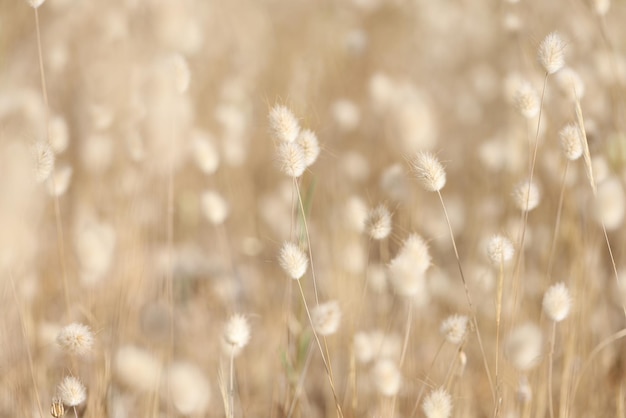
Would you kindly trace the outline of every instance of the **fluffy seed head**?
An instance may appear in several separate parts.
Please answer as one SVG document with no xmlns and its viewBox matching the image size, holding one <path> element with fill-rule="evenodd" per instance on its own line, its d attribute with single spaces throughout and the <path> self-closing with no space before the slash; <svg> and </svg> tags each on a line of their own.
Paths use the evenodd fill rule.
<svg viewBox="0 0 626 418">
<path fill-rule="evenodd" d="M 114 261 L 117 237 L 115 228 L 110 224 L 106 222 L 93 219 L 80 220 L 75 230 L 75 239 L 74 244 L 81 270 L 80 272 L 81 280 L 84 284 L 93 284 L 103 279 L 106 275 Z"/>
<path fill-rule="evenodd" d="M 81 382 L 80 380 L 72 376 L 66 376 L 60 384 L 58 385 L 57 390 L 58 395 L 61 400 L 66 406 L 73 407 L 79 405 L 85 401 L 87 396 L 86 388 Z"/>
<path fill-rule="evenodd" d="M 519 379 L 517 390 L 516 389 L 518 399 L 522 404 L 526 404 L 532 400 L 532 388 L 527 378 L 523 375 Z"/>
<path fill-rule="evenodd" d="M 381 331 L 373 331 L 371 332 L 357 332 L 354 338 L 354 349 L 357 360 L 362 363 L 368 363 L 373 360 L 382 359 L 399 359 L 402 346 L 402 340 L 398 335 L 385 333 Z"/>
<path fill-rule="evenodd" d="M 304 155 L 306 168 L 307 167 L 311 166 L 317 159 L 320 153 L 320 148 L 316 134 L 312 131 L 307 129 L 301 131 L 297 138 L 297 143 L 302 148 Z"/>
<path fill-rule="evenodd" d="M 69 131 L 67 123 L 65 119 L 61 116 L 55 116 L 50 119 L 49 136 L 49 142 L 51 147 L 55 154 L 59 154 L 64 152 L 67 148 L 69 143 Z"/>
<path fill-rule="evenodd" d="M 212 174 L 216 172 L 219 166 L 220 160 L 219 153 L 215 145 L 212 137 L 207 133 L 197 130 L 192 133 L 191 148 L 192 155 L 198 168 L 205 174 Z"/>
<path fill-rule="evenodd" d="M 546 36 L 539 46 L 538 55 L 538 61 L 544 68 L 548 74 L 553 74 L 562 68 L 565 63 L 564 55 L 565 43 L 561 37 L 557 32 L 552 32 Z"/>
<path fill-rule="evenodd" d="M 41 183 L 49 178 L 54 168 L 55 158 L 53 150 L 48 143 L 40 141 L 33 144 L 31 151 L 33 155 L 34 161 L 35 178 L 37 182 Z"/>
<path fill-rule="evenodd" d="M 330 301 L 314 307 L 311 311 L 311 317 L 313 326 L 315 330 L 319 335 L 326 336 L 334 334 L 339 327 L 342 314 L 338 301 Z"/>
<path fill-rule="evenodd" d="M 53 417 L 57 418 L 61 417 L 65 415 L 65 410 L 64 405 L 62 401 L 58 396 L 53 396 L 51 404 L 50 413 Z"/>
<path fill-rule="evenodd" d="M 174 362 L 167 371 L 167 377 L 169 393 L 174 406 L 179 413 L 185 415 L 203 415 L 209 407 L 211 396 L 211 392 L 210 383 L 197 366 L 184 362 Z"/>
<path fill-rule="evenodd" d="M 440 332 L 445 336 L 446 340 L 452 344 L 456 345 L 461 343 L 465 336 L 467 331 L 468 317 L 461 315 L 453 315 L 444 320 L 440 328 Z"/>
<path fill-rule="evenodd" d="M 344 207 L 344 220 L 349 228 L 360 233 L 364 232 L 369 209 L 361 198 L 357 196 L 350 196 L 347 200 Z"/>
<path fill-rule="evenodd" d="M 412 260 L 413 267 L 418 271 L 423 273 L 430 267 L 431 261 L 428 245 L 424 239 L 419 234 L 411 233 L 403 243 L 398 256 Z"/>
<path fill-rule="evenodd" d="M 422 408 L 427 418 L 449 418 L 452 413 L 452 400 L 450 395 L 444 388 L 440 388 L 433 391 L 428 395 L 423 404 Z"/>
<path fill-rule="evenodd" d="M 119 381 L 128 387 L 139 392 L 146 392 L 155 390 L 158 386 L 161 377 L 162 369 L 162 365 L 152 353 L 138 347 L 127 345 L 118 349 L 113 364 L 113 368 L 116 376 Z"/>
<path fill-rule="evenodd" d="M 300 131 L 300 127 L 296 118 L 288 108 L 282 105 L 275 105 L 271 110 L 269 114 L 269 125 L 271 134 L 273 138 L 282 142 L 295 142 Z"/>
<path fill-rule="evenodd" d="M 381 240 L 387 237 L 391 231 L 391 214 L 384 204 L 380 204 L 369 213 L 365 222 L 366 228 L 365 228 L 370 237 L 375 240 Z"/>
<path fill-rule="evenodd" d="M 603 16 L 607 13 L 610 8 L 611 2 L 610 0 L 595 0 L 592 2 L 595 11 L 598 15 Z"/>
<path fill-rule="evenodd" d="M 389 359 L 381 359 L 374 365 L 372 372 L 372 376 L 375 386 L 382 395 L 391 397 L 397 395 L 402 383 L 402 376 L 395 362 Z"/>
<path fill-rule="evenodd" d="M 392 260 L 389 265 L 389 279 L 394 288 L 397 293 L 403 296 L 413 296 L 420 294 L 425 295 L 427 290 L 425 279 L 425 273 L 430 265 L 431 260 L 428 247 L 425 241 L 418 234 L 411 234 L 404 242 L 399 252 Z"/>
<path fill-rule="evenodd" d="M 536 91 L 529 82 L 522 82 L 517 89 L 514 96 L 514 103 L 516 107 L 525 118 L 531 119 L 537 116 L 540 108 L 539 97 Z"/>
<path fill-rule="evenodd" d="M 541 357 L 542 341 L 542 336 L 541 331 L 536 325 L 528 323 L 520 326 L 513 330 L 505 342 L 505 354 L 514 367 L 520 371 L 525 371 L 530 369 L 537 365 Z"/>
<path fill-rule="evenodd" d="M 278 162 L 280 170 L 289 177 L 298 178 L 303 174 L 307 166 L 306 161 L 306 157 L 304 149 L 296 142 L 283 142 L 278 145 L 277 152 Z"/>
<path fill-rule="evenodd" d="M 94 338 L 93 334 L 88 326 L 78 323 L 73 323 L 62 328 L 57 337 L 56 340 L 63 350 L 73 355 L 83 356 L 91 352 L 94 342 Z"/>
<path fill-rule="evenodd" d="M 360 110 L 354 102 L 346 99 L 340 99 L 333 103 L 331 110 L 333 118 L 341 130 L 346 131 L 352 131 L 358 127 L 361 117 Z"/>
<path fill-rule="evenodd" d="M 45 1 L 46 0 L 27 0 L 27 2 L 31 7 L 36 8 L 40 7 Z"/>
<path fill-rule="evenodd" d="M 562 93 L 572 101 L 584 97 L 586 88 L 584 81 L 578 73 L 573 69 L 569 67 L 564 67 L 555 75 L 557 84 Z"/>
<path fill-rule="evenodd" d="M 250 339 L 250 327 L 247 319 L 244 315 L 236 314 L 231 316 L 225 326 L 223 336 L 225 345 L 226 345 L 228 353 L 232 352 L 237 355 L 248 343 Z"/>
<path fill-rule="evenodd" d="M 458 372 L 457 370 L 457 375 L 459 376 L 463 376 L 464 374 L 467 363 L 467 356 L 465 352 L 461 350 L 458 355 L 459 367 L 460 365 Z"/>
<path fill-rule="evenodd" d="M 536 208 L 540 201 L 540 192 L 538 186 L 534 182 L 530 182 L 526 180 L 518 184 L 515 188 L 513 192 L 513 198 L 516 205 L 520 210 L 525 211 L 530 211 Z"/>
<path fill-rule="evenodd" d="M 279 264 L 290 277 L 296 280 L 300 279 L 306 272 L 308 265 L 308 259 L 306 255 L 297 244 L 290 242 L 285 242 L 280 252 L 279 259 Z"/>
<path fill-rule="evenodd" d="M 487 253 L 490 260 L 494 265 L 499 265 L 508 261 L 511 260 L 514 254 L 514 248 L 512 242 L 506 237 L 502 235 L 494 235 L 489 241 L 487 249 Z"/>
<path fill-rule="evenodd" d="M 561 147 L 567 159 L 573 161 L 581 157 L 583 153 L 582 136 L 578 125 L 571 123 L 566 125 L 559 131 L 559 135 Z"/>
<path fill-rule="evenodd" d="M 202 212 L 208 221 L 215 225 L 220 225 L 227 219 L 230 210 L 228 203 L 220 194 L 214 191 L 206 191 L 202 194 L 201 201 Z"/>
<path fill-rule="evenodd" d="M 569 290 L 563 282 L 560 282 L 550 287 L 544 295 L 543 302 L 543 309 L 550 319 L 556 322 L 559 322 L 565 319 L 569 314 L 571 307 L 571 298 Z"/>
<path fill-rule="evenodd" d="M 626 213 L 626 195 L 621 180 L 615 176 L 610 176 L 599 184 L 596 197 L 593 202 L 593 214 L 597 222 L 602 223 L 607 230 L 613 231 L 619 229 L 623 224 Z"/>
<path fill-rule="evenodd" d="M 52 196 L 61 196 L 65 194 L 69 188 L 73 172 L 72 167 L 66 165 L 57 169 L 48 179 L 46 184 L 48 193 Z"/>
<path fill-rule="evenodd" d="M 399 295 L 407 297 L 413 297 L 419 295 L 423 297 L 427 297 L 427 289 L 424 272 L 420 271 L 414 267 L 412 260 L 405 257 L 395 257 L 388 266 L 388 278 L 394 289 Z"/>
<path fill-rule="evenodd" d="M 411 162 L 411 169 L 426 191 L 440 191 L 445 186 L 446 180 L 446 174 L 442 165 L 434 154 L 424 151 L 422 151 L 417 153 Z"/>
</svg>

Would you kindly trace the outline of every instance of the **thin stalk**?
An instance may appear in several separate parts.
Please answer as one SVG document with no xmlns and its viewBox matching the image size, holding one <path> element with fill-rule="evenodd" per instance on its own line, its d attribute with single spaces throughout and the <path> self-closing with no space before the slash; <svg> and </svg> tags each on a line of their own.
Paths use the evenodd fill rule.
<svg viewBox="0 0 626 418">
<path fill-rule="evenodd" d="M 297 193 L 300 210 L 302 215 L 303 225 L 305 229 L 305 233 L 307 241 L 307 245 L 309 254 L 310 265 L 313 284 L 315 297 L 316 301 L 316 305 L 319 305 L 319 300 L 315 273 L 313 259 L 311 244 L 310 236 L 303 203 L 301 194 L 299 186 L 296 178 L 294 178 L 294 183 Z"/>
<path fill-rule="evenodd" d="M 444 339 L 439 346 L 434 357 L 430 364 L 417 397 L 413 408 L 411 413 L 408 417 L 414 417 L 419 407 L 419 405 L 426 387 L 426 382 L 427 382 L 438 357 L 445 343 Z"/>
<path fill-rule="evenodd" d="M 615 260 L 609 239 L 604 221 L 602 219 L 601 223 L 603 234 L 607 247 L 608 252 L 610 257 L 613 274 L 617 284 L 619 288 L 625 285 L 620 283 L 619 276 L 617 269 Z M 626 304 L 622 303 L 622 308 L 626 318 Z"/>
<path fill-rule="evenodd" d="M 413 310 L 412 307 L 412 300 L 410 300 L 407 306 L 408 313 L 407 316 L 407 320 L 405 329 L 405 333 L 403 343 L 400 360 L 399 359 L 398 369 L 401 369 L 405 360 L 409 342 L 412 323 Z M 391 416 L 393 417 L 395 412 L 395 408 L 397 400 L 397 394 L 393 396 L 391 407 Z"/>
<path fill-rule="evenodd" d="M 567 160 L 562 179 L 561 184 L 557 214 L 553 234 L 553 238 L 551 244 L 549 255 L 548 264 L 547 275 L 548 279 L 551 275 L 554 258 L 557 237 L 561 222 L 562 210 L 564 199 L 565 183 L 569 165 L 570 160 Z"/>
<path fill-rule="evenodd" d="M 30 349 L 30 345 L 27 337 L 25 324 L 19 301 L 15 287 L 12 273 L 9 273 L 9 276 L 14 299 L 15 301 L 19 319 L 26 352 L 28 360 L 29 368 L 33 387 L 36 401 L 40 416 L 42 418 L 44 417 L 44 415 L 42 407 L 37 383 L 35 377 L 33 361 L 32 354 Z"/>
<path fill-rule="evenodd" d="M 338 416 L 343 418 L 343 414 L 337 397 L 334 383 L 328 362 L 325 355 L 318 335 L 314 327 L 310 312 L 304 293 L 300 280 L 297 280 L 300 292 L 304 307 L 316 341 L 327 375 L 336 406 Z"/>
<path fill-rule="evenodd" d="M 483 359 L 484 366 L 490 386 L 492 397 L 495 403 L 496 401 L 496 395 L 493 382 L 489 368 L 478 324 L 475 311 L 462 267 L 452 228 L 446 208 L 440 191 L 436 191 L 442 206 L 448 227 L 457 263 L 464 288 L 468 305 L 476 333 L 480 349 Z"/>
<path fill-rule="evenodd" d="M 496 313 L 496 327 L 495 368 L 496 390 L 498 393 L 498 398 L 500 398 L 500 378 L 499 367 L 500 345 L 501 318 L 502 306 L 503 291 L 504 271 L 504 260 L 501 255 L 499 266 L 499 270 L 497 288 Z"/>
<path fill-rule="evenodd" d="M 522 217 L 523 221 L 521 226 L 522 230 L 518 248 L 520 249 L 516 258 L 516 263 L 514 271 L 514 276 L 515 300 L 514 307 L 517 308 L 517 296 L 519 284 L 519 277 L 522 261 L 525 238 L 528 220 L 528 205 L 530 198 L 530 187 L 533 180 L 538 150 L 541 119 L 543 111 L 543 105 L 547 83 L 547 81 L 549 74 L 546 72 L 544 79 L 541 96 L 538 118 L 532 155 L 530 162 L 528 182 L 528 192 L 526 196 L 525 210 L 522 211 Z"/>
<path fill-rule="evenodd" d="M 591 364 L 595 357 L 604 349 L 609 346 L 613 343 L 618 340 L 626 337 L 626 328 L 613 334 L 602 341 L 591 351 L 582 367 L 580 368 L 580 372 L 577 377 L 572 394 L 572 406 L 576 396 L 579 385 L 585 372 Z"/>
<path fill-rule="evenodd" d="M 234 418 L 234 350 L 234 346 L 231 350 L 229 362 L 229 389 L 228 391 L 229 405 L 228 418 Z"/>
<path fill-rule="evenodd" d="M 548 399 L 550 418 L 554 418 L 554 411 L 552 391 L 553 369 L 553 361 L 555 345 L 556 329 L 556 321 L 553 321 L 551 335 L 549 356 L 548 369 Z"/>
<path fill-rule="evenodd" d="M 69 289 L 67 275 L 67 269 L 65 259 L 64 237 L 61 216 L 59 197 L 57 193 L 53 193 L 54 208 L 55 216 L 55 222 L 57 237 L 58 254 L 61 266 L 63 285 L 64 296 L 66 308 L 66 312 L 69 318 L 70 312 L 70 304 Z M 42 47 L 38 8 L 34 8 L 38 56 L 42 91 L 45 110 L 46 136 L 46 142 L 49 142 L 50 132 L 50 113 L 46 79 L 43 61 Z M 56 192 L 54 169 L 51 175 L 52 187 Z"/>
<path fill-rule="evenodd" d="M 294 394 L 294 398 L 291 403 L 288 414 L 287 413 L 287 418 L 291 418 L 293 414 L 296 404 L 301 393 L 303 388 L 305 379 L 310 363 L 312 357 L 313 349 L 313 345 L 310 345 L 306 357 L 304 366 L 297 384 L 296 389 Z"/>
</svg>

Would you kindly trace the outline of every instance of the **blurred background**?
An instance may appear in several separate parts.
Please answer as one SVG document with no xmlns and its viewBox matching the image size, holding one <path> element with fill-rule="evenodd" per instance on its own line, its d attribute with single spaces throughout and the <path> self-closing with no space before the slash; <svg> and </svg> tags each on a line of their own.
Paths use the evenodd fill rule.
<svg viewBox="0 0 626 418">
<path fill-rule="evenodd" d="M 0 416 L 47 416 L 58 383 L 66 374 L 79 377 L 87 388 L 87 402 L 65 415 L 91 417 L 223 416 L 229 357 L 222 348 L 223 325 L 234 312 L 247 315 L 253 337 L 235 360 L 235 416 L 337 417 L 336 404 L 296 283 L 282 271 L 276 259 L 284 241 L 297 241 L 312 256 L 319 301 L 337 300 L 342 311 L 340 330 L 325 340 L 343 416 L 425 416 L 420 404 L 431 389 L 445 387 L 452 397 L 453 417 L 548 416 L 550 396 L 557 416 L 625 416 L 624 354 L 620 331 L 626 326 L 626 235 L 624 231 L 626 164 L 626 2 L 619 0 L 566 1 L 510 0 L 231 0 L 47 0 L 36 9 L 26 0 L 4 0 L 0 5 L 0 174 Z M 444 165 L 448 180 L 441 194 L 456 242 L 484 347 L 481 351 L 473 321 L 462 344 L 446 343 L 439 326 L 451 314 L 471 315 L 439 196 L 423 190 L 410 171 L 410 162 L 417 151 L 431 151 Z M 290 109 L 303 127 L 316 133 L 322 151 L 317 161 L 296 181 L 281 173 L 267 116 L 277 103 Z M 431 264 L 410 298 L 395 289 L 388 266 L 410 233 L 419 234 L 430 247 Z M 88 324 L 96 336 L 92 353 L 81 360 L 64 354 L 55 341 L 60 328 L 72 322 Z M 572 314 L 556 326 L 542 313 L 543 293 L 555 282 L 565 282 L 572 295 Z M 575 107 L 581 108 L 589 160 L 568 161 L 561 149 L 559 132 L 566 124 L 581 124 Z M 548 76 L 537 60 L 537 50 L 544 37 L 556 30 L 565 42 L 565 68 Z M 528 179 L 535 149 L 533 180 L 540 192 L 540 204 L 524 218 L 513 197 L 515 186 Z M 382 203 L 392 214 L 392 232 L 385 240 L 372 240 L 366 232 L 368 213 Z M 515 259 L 499 268 L 489 261 L 487 245 L 494 233 L 509 237 L 515 248 Z M 528 323 L 540 339 L 529 348 L 513 338 Z M 300 281 L 309 305 L 316 306 L 311 269 Z M 503 278 L 502 325 L 496 332 L 497 282 Z M 390 396 L 383 382 L 401 380 Z M 393 363 L 392 372 L 380 372 L 382 360 Z M 520 351 L 534 361 L 517 360 Z M 497 409 L 491 392 L 502 398 Z M 296 183 L 304 205 L 299 210 Z M 549 363 L 555 376 L 548 384 Z M 610 344 L 593 349 L 613 335 Z"/>
</svg>

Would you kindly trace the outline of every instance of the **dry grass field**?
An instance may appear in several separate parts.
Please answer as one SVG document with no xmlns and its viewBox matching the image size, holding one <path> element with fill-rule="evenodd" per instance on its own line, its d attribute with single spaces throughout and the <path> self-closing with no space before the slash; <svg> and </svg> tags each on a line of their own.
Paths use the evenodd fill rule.
<svg viewBox="0 0 626 418">
<path fill-rule="evenodd" d="M 626 1 L 612 0 L 1 0 L 0 11 L 0 417 L 399 417 L 520 417 L 626 417 Z"/>
</svg>

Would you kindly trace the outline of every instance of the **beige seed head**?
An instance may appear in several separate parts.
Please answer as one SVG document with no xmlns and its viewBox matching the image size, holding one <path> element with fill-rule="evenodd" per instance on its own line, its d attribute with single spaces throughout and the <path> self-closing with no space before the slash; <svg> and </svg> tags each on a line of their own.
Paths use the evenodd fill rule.
<svg viewBox="0 0 626 418">
<path fill-rule="evenodd" d="M 319 335 L 326 336 L 334 334 L 339 327 L 341 320 L 342 313 L 338 301 L 330 301 L 314 307 L 311 311 L 311 318 L 314 329 Z"/>
<path fill-rule="evenodd" d="M 209 190 L 203 193 L 201 199 L 201 204 L 202 212 L 206 219 L 214 225 L 220 225 L 224 223 L 228 216 L 230 211 L 230 208 L 228 203 L 218 192 Z"/>
<path fill-rule="evenodd" d="M 354 195 L 347 198 L 343 211 L 343 219 L 346 226 L 350 229 L 360 233 L 364 232 L 368 215 L 368 209 L 364 201 L 359 197 Z"/>
<path fill-rule="evenodd" d="M 196 164 L 201 171 L 208 175 L 215 173 L 219 167 L 220 161 L 220 156 L 217 148 L 214 142 L 214 138 L 208 133 L 196 129 L 192 134 L 191 144 L 190 145 L 193 158 Z"/>
<path fill-rule="evenodd" d="M 296 141 L 297 137 L 300 132 L 300 127 L 296 118 L 288 108 L 282 105 L 275 105 L 271 110 L 269 114 L 269 125 L 272 138 L 279 141 L 288 143 Z"/>
<path fill-rule="evenodd" d="M 393 258 L 388 267 L 389 271 L 389 279 L 394 288 L 397 293 L 403 296 L 414 296 L 418 294 L 426 295 L 425 271 L 429 268 L 431 260 L 428 247 L 425 241 L 418 234 L 411 234 L 404 242 L 397 255 Z"/>
<path fill-rule="evenodd" d="M 28 4 L 32 7 L 36 9 L 37 8 L 41 6 L 45 1 L 46 0 L 26 0 Z"/>
<path fill-rule="evenodd" d="M 571 123 L 566 125 L 559 131 L 559 135 L 561 147 L 567 159 L 573 161 L 581 157 L 583 153 L 582 135 L 578 125 Z"/>
<path fill-rule="evenodd" d="M 415 268 L 415 265 L 410 258 L 399 256 L 401 257 L 396 257 L 389 263 L 388 270 L 388 278 L 393 288 L 399 295 L 407 297 L 414 297 L 418 295 L 422 297 L 428 296 L 424 272 L 421 271 Z"/>
<path fill-rule="evenodd" d="M 357 332 L 354 338 L 354 348 L 356 359 L 362 363 L 368 363 L 371 361 L 381 359 L 399 359 L 402 348 L 402 340 L 399 335 L 386 333 L 382 331 L 377 330 L 370 332 Z"/>
<path fill-rule="evenodd" d="M 595 220 L 599 223 L 603 224 L 607 230 L 614 231 L 622 227 L 626 213 L 626 195 L 622 181 L 617 176 L 611 175 L 598 184 L 596 197 L 593 201 L 592 207 Z"/>
<path fill-rule="evenodd" d="M 611 2 L 611 0 L 593 0 L 593 6 L 595 11 L 598 15 L 602 16 L 606 15 L 606 14 L 610 8 Z"/>
<path fill-rule="evenodd" d="M 442 165 L 436 157 L 431 152 L 422 151 L 417 153 L 411 162 L 411 169 L 426 191 L 440 191 L 445 186 L 446 180 L 446 174 Z"/>
<path fill-rule="evenodd" d="M 67 191 L 70 185 L 72 177 L 73 171 L 71 166 L 64 165 L 55 170 L 53 174 L 48 179 L 46 183 L 48 193 L 52 196 L 60 196 L 64 195 Z"/>
<path fill-rule="evenodd" d="M 82 404 L 86 400 L 87 396 L 86 388 L 81 382 L 80 380 L 72 376 L 66 376 L 58 386 L 57 389 L 58 396 L 66 406 L 73 407 Z"/>
<path fill-rule="evenodd" d="M 35 178 L 37 182 L 41 183 L 48 179 L 52 173 L 54 168 L 55 158 L 54 152 L 48 143 L 40 141 L 34 143 L 31 149 L 34 159 Z"/>
<path fill-rule="evenodd" d="M 513 198 L 516 205 L 520 210 L 525 211 L 530 211 L 536 208 L 540 201 L 540 192 L 538 186 L 534 182 L 530 182 L 526 180 L 518 184 L 515 188 L 513 192 Z"/>
<path fill-rule="evenodd" d="M 522 82 L 518 87 L 513 98 L 515 106 L 525 118 L 532 119 L 538 115 L 540 108 L 539 97 L 536 91 L 529 82 Z"/>
<path fill-rule="evenodd" d="M 279 259 L 279 264 L 290 277 L 296 280 L 300 279 L 305 274 L 308 267 L 308 259 L 304 252 L 300 248 L 299 246 L 291 242 L 285 242 L 280 252 Z"/>
<path fill-rule="evenodd" d="M 67 148 L 70 140 L 69 135 L 69 129 L 66 121 L 64 117 L 60 116 L 55 116 L 50 118 L 49 135 L 49 142 L 52 149 L 55 154 L 59 154 L 64 152 Z"/>
<path fill-rule="evenodd" d="M 375 240 L 381 240 L 386 238 L 390 233 L 392 228 L 391 225 L 391 214 L 384 204 L 380 204 L 370 212 L 365 222 L 366 228 L 365 228 L 370 237 Z"/>
<path fill-rule="evenodd" d="M 277 149 L 278 161 L 280 169 L 283 173 L 290 177 L 297 178 L 303 174 L 307 166 L 306 163 L 306 156 L 302 147 L 297 142 L 281 142 Z"/>
<path fill-rule="evenodd" d="M 562 68 L 565 63 L 564 55 L 565 43 L 561 37 L 557 32 L 552 32 L 546 36 L 539 46 L 538 55 L 538 60 L 548 74 L 553 74 Z"/>
<path fill-rule="evenodd" d="M 489 241 L 487 249 L 487 253 L 489 258 L 493 265 L 499 266 L 500 264 L 511 260 L 514 254 L 514 248 L 512 242 L 506 237 L 502 235 L 494 235 Z"/>
<path fill-rule="evenodd" d="M 468 317 L 463 315 L 453 315 L 444 320 L 440 328 L 440 332 L 445 336 L 446 340 L 452 344 L 456 345 L 460 344 L 463 340 L 467 332 Z"/>
<path fill-rule="evenodd" d="M 118 381 L 127 387 L 138 392 L 145 392 L 154 391 L 158 386 L 161 378 L 163 367 L 159 360 L 150 352 L 144 349 L 138 347 L 127 345 L 118 349 L 113 362 L 113 370 Z"/>
<path fill-rule="evenodd" d="M 65 415 L 65 410 L 64 405 L 62 401 L 58 396 L 53 396 L 51 404 L 50 413 L 53 417 L 57 418 L 61 417 Z"/>
<path fill-rule="evenodd" d="M 584 82 L 580 75 L 573 69 L 569 67 L 564 67 L 555 75 L 557 84 L 562 93 L 571 100 L 581 99 L 585 94 L 586 87 Z"/>
<path fill-rule="evenodd" d="M 516 389 L 518 399 L 522 404 L 526 404 L 532 400 L 532 388 L 526 376 L 522 375 L 519 380 L 517 390 Z"/>
<path fill-rule="evenodd" d="M 71 323 L 61 329 L 56 339 L 57 342 L 61 348 L 70 354 L 74 355 L 83 356 L 91 352 L 94 342 L 94 338 L 93 334 L 88 326 L 80 323 Z"/>
<path fill-rule="evenodd" d="M 541 330 L 534 324 L 529 323 L 516 327 L 508 336 L 505 343 L 505 354 L 514 367 L 520 371 L 525 371 L 531 369 L 537 365 L 541 359 L 542 341 L 543 340 Z"/>
<path fill-rule="evenodd" d="M 411 260 L 414 268 L 418 271 L 423 273 L 431 266 L 431 258 L 428 245 L 424 239 L 419 235 L 415 233 L 411 233 L 404 242 L 400 250 L 399 256 Z"/>
<path fill-rule="evenodd" d="M 380 359 L 375 365 L 372 370 L 372 378 L 377 389 L 382 395 L 391 397 L 396 395 L 400 390 L 402 383 L 402 376 L 395 362 L 389 359 Z"/>
<path fill-rule="evenodd" d="M 560 282 L 550 287 L 544 295 L 543 302 L 543 310 L 552 321 L 559 322 L 565 319 L 569 314 L 571 307 L 571 297 L 568 289 L 564 283 Z"/>
<path fill-rule="evenodd" d="M 426 418 L 449 418 L 452 413 L 452 400 L 450 394 L 442 387 L 431 392 L 426 398 L 422 406 L 422 408 L 425 414 Z"/>
<path fill-rule="evenodd" d="M 320 148 L 316 134 L 312 131 L 307 129 L 301 131 L 297 138 L 296 142 L 302 148 L 304 155 L 305 163 L 306 167 L 311 166 L 317 159 L 320 153 Z"/>
<path fill-rule="evenodd" d="M 177 361 L 171 364 L 167 372 L 167 385 L 164 385 L 175 408 L 180 414 L 187 416 L 204 416 L 209 407 L 211 399 L 211 389 L 209 380 L 204 375 L 199 367 L 190 363 Z"/>
<path fill-rule="evenodd" d="M 247 345 L 251 337 L 250 328 L 247 318 L 241 314 L 235 314 L 229 318 L 229 319 L 225 326 L 223 337 L 226 348 L 228 353 L 232 352 L 236 355 Z"/>
</svg>

